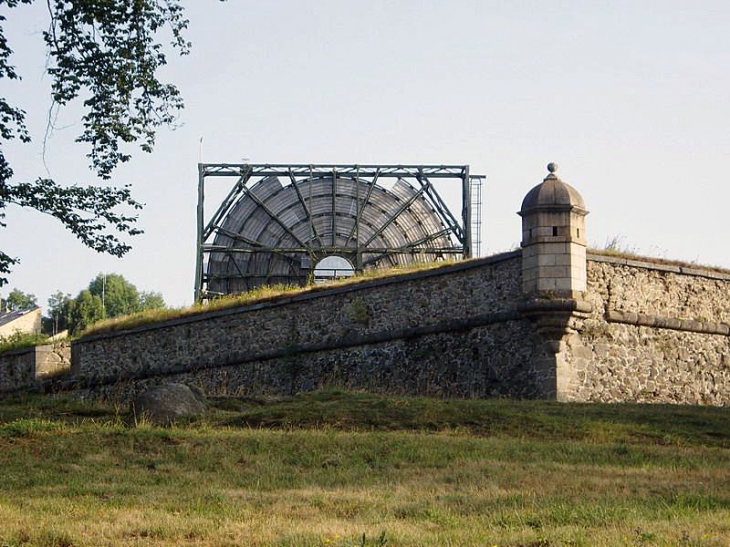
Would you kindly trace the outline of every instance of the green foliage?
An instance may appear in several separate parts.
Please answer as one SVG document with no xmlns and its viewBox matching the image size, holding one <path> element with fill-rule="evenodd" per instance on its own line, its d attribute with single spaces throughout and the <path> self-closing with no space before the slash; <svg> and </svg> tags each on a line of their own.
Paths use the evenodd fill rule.
<svg viewBox="0 0 730 547">
<path fill-rule="evenodd" d="M 158 309 L 167 307 L 166 306 L 164 299 L 161 293 L 157 292 L 149 291 L 142 291 L 139 296 L 139 305 L 141 311 Z"/>
<path fill-rule="evenodd" d="M 105 311 L 105 316 L 112 318 L 122 315 L 126 315 L 140 311 L 140 296 L 136 286 L 129 282 L 122 276 L 118 274 L 104 274 L 100 273 L 89 283 L 89 290 L 91 294 L 102 299 Z"/>
<path fill-rule="evenodd" d="M 87 110 L 82 119 L 84 131 L 77 141 L 91 145 L 89 157 L 95 170 L 106 179 L 119 163 L 129 161 L 130 155 L 119 150 L 119 143 L 140 142 L 142 150 L 151 151 L 154 144 L 156 127 L 175 122 L 177 112 L 183 105 L 178 89 L 157 79 L 157 71 L 168 62 L 161 44 L 155 41 L 159 29 L 170 27 L 174 44 L 184 54 L 188 52 L 189 43 L 181 36 L 188 24 L 183 15 L 183 8 L 177 0 L 138 0 L 131 2 L 112 1 L 102 2 L 91 0 L 71 2 L 55 0 L 48 2 L 52 13 L 51 27 L 43 35 L 50 54 L 51 63 L 47 71 L 52 79 L 52 97 L 57 104 L 64 105 L 79 97 L 82 91 L 91 90 L 94 95 L 83 102 Z"/>
<path fill-rule="evenodd" d="M 299 428 L 330 427 L 343 430 L 376 430 L 457 431 L 483 437 L 516 437 L 540 440 L 635 444 L 690 446 L 701 445 L 730 449 L 730 430 L 725 425 L 728 410 L 709 407 L 696 408 L 676 405 L 639 405 L 567 404 L 545 401 L 523 401 L 484 399 L 438 399 L 423 397 L 399 397 L 365 393 L 353 393 L 337 390 L 327 390 L 288 397 L 259 400 L 240 399 L 237 407 L 232 398 L 221 399 L 227 406 L 240 412 L 229 424 L 256 428 L 265 427 Z"/>
<path fill-rule="evenodd" d="M 83 290 L 71 304 L 69 318 L 69 330 L 72 335 L 79 334 L 91 325 L 105 317 L 104 306 L 100 297 L 92 294 L 89 290 Z"/>
<path fill-rule="evenodd" d="M 50 333 L 57 333 L 68 328 L 71 335 L 77 335 L 104 319 L 131 316 L 143 312 L 152 313 L 166 306 L 161 294 L 157 292 L 139 292 L 136 286 L 118 274 L 105 274 L 99 273 L 89 284 L 89 288 L 80 292 L 75 299 L 59 291 L 48 300 L 49 316 L 44 319 L 44 331 Z"/>
<path fill-rule="evenodd" d="M 11 422 L 0 425 L 0 436 L 13 437 L 30 437 L 39 433 L 51 431 L 58 431 L 61 425 L 56 422 L 39 418 L 19 418 Z"/>
<path fill-rule="evenodd" d="M 0 353 L 31 347 L 45 343 L 47 340 L 47 336 L 39 333 L 25 333 L 18 331 L 6 337 L 0 337 Z"/>
<path fill-rule="evenodd" d="M 150 152 L 154 144 L 156 131 L 160 126 L 172 124 L 183 104 L 177 87 L 159 80 L 158 71 L 168 62 L 157 34 L 168 28 L 172 36 L 172 46 L 184 54 L 188 52 L 189 45 L 182 35 L 188 24 L 180 0 L 137 0 L 133 2 L 86 0 L 73 1 L 48 0 L 50 23 L 43 36 L 48 52 L 47 69 L 51 82 L 51 95 L 55 109 L 83 98 L 82 132 L 77 141 L 89 145 L 90 167 L 100 178 L 109 179 L 114 169 L 131 157 L 125 146 L 138 142 L 143 151 Z M 61 185 L 46 177 L 32 181 L 13 182 L 13 171 L 0 145 L 0 227 L 4 227 L 5 209 L 8 204 L 31 208 L 56 218 L 88 247 L 120 257 L 131 249 L 116 234 L 136 235 L 142 232 L 133 226 L 137 219 L 133 212 L 142 206 L 132 198 L 129 187 Z M 30 143 L 24 111 L 0 97 L 0 142 L 16 139 Z M 4 29 L 0 26 L 0 78 L 20 79 L 10 60 L 12 50 L 5 37 Z M 7 282 L 5 275 L 18 260 L 0 251 L 0 286 Z M 15 8 L 21 4 L 31 4 L 34 0 L 5 0 L 6 8 Z M 0 23 L 4 23 L 8 16 L 0 14 Z"/>
<path fill-rule="evenodd" d="M 223 296 L 215 299 L 206 304 L 198 304 L 182 308 L 168 308 L 164 307 L 154 308 L 149 307 L 139 312 L 129 315 L 110 318 L 96 324 L 92 328 L 87 329 L 86 333 L 97 333 L 110 332 L 129 329 L 143 326 L 158 322 L 199 314 L 215 310 L 230 308 L 287 294 L 291 294 L 308 290 L 299 286 L 295 286 L 278 284 L 273 286 L 262 286 L 241 294 Z M 151 297 L 141 296 L 140 301 L 145 302 L 159 303 L 162 296 L 157 293 L 141 293 L 152 295 Z"/>
<path fill-rule="evenodd" d="M 89 283 L 89 290 L 92 295 L 102 298 L 105 311 L 105 317 L 112 318 L 165 307 L 165 302 L 160 292 L 139 292 L 136 286 L 118 274 L 104 274 L 100 273 Z"/>
<path fill-rule="evenodd" d="M 704 270 L 728 274 L 730 272 L 727 268 L 716 266 L 699 264 L 693 261 L 671 260 L 638 254 L 636 249 L 627 245 L 622 245 L 622 236 L 616 236 L 611 239 L 607 240 L 603 248 L 590 248 L 589 252 L 594 254 L 638 261 L 661 265 Z"/>
<path fill-rule="evenodd" d="M 29 293 L 25 293 L 17 289 L 13 289 L 5 299 L 0 299 L 2 301 L 3 307 L 0 311 L 5 311 L 5 308 L 10 311 L 34 309 L 37 307 L 37 301 L 35 295 Z"/>
<path fill-rule="evenodd" d="M 64 294 L 59 290 L 48 298 L 48 316 L 43 317 L 43 331 L 50 335 L 54 335 L 68 329 L 70 325 L 70 321 L 71 309 L 73 305 L 73 301 L 70 294 Z"/>
<path fill-rule="evenodd" d="M 346 311 L 348 317 L 352 322 L 367 326 L 370 321 L 370 314 L 367 305 L 361 296 L 356 296 L 349 304 Z"/>
</svg>

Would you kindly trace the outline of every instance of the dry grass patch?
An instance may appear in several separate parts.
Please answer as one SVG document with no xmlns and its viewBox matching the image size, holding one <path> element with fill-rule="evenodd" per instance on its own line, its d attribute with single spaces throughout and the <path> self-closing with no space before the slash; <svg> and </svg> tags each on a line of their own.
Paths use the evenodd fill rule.
<svg viewBox="0 0 730 547">
<path fill-rule="evenodd" d="M 423 270 L 439 268 L 458 262 L 457 260 L 443 260 L 436 262 L 419 262 L 392 268 L 373 268 L 355 276 L 342 278 L 323 285 L 309 285 L 305 287 L 279 284 L 271 286 L 263 286 L 241 294 L 223 296 L 209 300 L 207 303 L 178 308 L 165 308 L 148 310 L 125 316 L 102 320 L 90 326 L 83 332 L 82 336 L 127 330 L 151 324 L 205 313 L 216 310 L 227 309 L 269 300 L 283 296 L 325 290 L 336 286 L 349 285 L 374 279 L 395 276 Z"/>
<path fill-rule="evenodd" d="M 205 418 L 183 427 L 125 427 L 110 408 L 65 399 L 13 398 L 0 402 L 0 544 L 58 546 L 126 545 L 383 546 L 462 545 L 536 546 L 651 545 L 720 546 L 730 543 L 730 446 L 715 430 L 727 423 L 728 409 L 589 405 L 503 401 L 445 401 L 334 392 L 323 392 L 267 402 L 221 401 Z M 382 431 L 372 419 L 371 407 L 388 417 Z M 430 408 L 426 423 L 416 418 L 424 404 Z M 264 428 L 245 425 L 253 412 Z M 336 407 L 349 416 L 347 422 L 337 421 Z M 653 439 L 673 438 L 675 443 L 656 444 Z M 275 416 L 288 426 L 277 426 Z M 306 425 L 316 417 L 318 426 Z"/>
<path fill-rule="evenodd" d="M 668 259 L 643 255 L 629 248 L 607 244 L 606 248 L 589 248 L 588 251 L 591 254 L 606 256 L 660 265 L 701 270 L 706 270 L 718 273 L 730 274 L 730 270 L 722 267 L 709 265 L 703 265 L 696 262 Z"/>
</svg>

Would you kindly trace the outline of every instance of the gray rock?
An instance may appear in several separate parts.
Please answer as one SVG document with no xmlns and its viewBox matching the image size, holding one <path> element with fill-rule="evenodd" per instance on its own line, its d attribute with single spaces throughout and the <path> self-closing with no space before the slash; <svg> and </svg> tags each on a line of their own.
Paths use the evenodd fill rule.
<svg viewBox="0 0 730 547">
<path fill-rule="evenodd" d="M 132 404 L 132 416 L 137 420 L 143 419 L 155 424 L 169 424 L 178 420 L 198 416 L 204 413 L 208 406 L 201 389 L 183 384 L 172 383 L 160 385 L 145 391 L 136 396 Z"/>
</svg>

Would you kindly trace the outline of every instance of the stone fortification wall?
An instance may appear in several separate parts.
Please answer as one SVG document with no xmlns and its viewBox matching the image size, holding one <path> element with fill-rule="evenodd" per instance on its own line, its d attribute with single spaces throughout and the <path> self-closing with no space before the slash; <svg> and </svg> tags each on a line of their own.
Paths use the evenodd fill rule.
<svg viewBox="0 0 730 547">
<path fill-rule="evenodd" d="M 42 345 L 35 347 L 35 367 L 34 372 L 36 380 L 41 380 L 50 379 L 67 374 L 71 370 L 70 347 L 67 341 L 58 342 L 57 341 L 52 343 Z"/>
<path fill-rule="evenodd" d="M 59 376 L 70 370 L 70 349 L 68 345 L 64 344 L 47 344 L 13 351 L 0 354 L 0 391 L 5 393 L 34 388 L 38 386 L 38 381 Z"/>
<path fill-rule="evenodd" d="M 521 254 L 517 252 L 414 273 L 290 295 L 234 309 L 216 311 L 125 332 L 85 337 L 72 344 L 75 384 L 98 393 L 121 397 L 146 385 L 169 381 L 195 382 L 209 394 L 283 394 L 331 386 L 395 393 L 461 397 L 555 397 L 565 401 L 646 402 L 730 405 L 730 275 L 707 270 L 596 255 L 587 256 L 587 290 L 576 300 L 554 299 L 547 293 L 536 301 L 522 295 Z"/>
<path fill-rule="evenodd" d="M 617 311 L 663 317 L 673 317 L 688 321 L 730 324 L 730 275 L 707 269 L 693 268 L 597 255 L 590 255 L 587 269 L 591 289 L 588 297 L 597 311 Z"/>
<path fill-rule="evenodd" d="M 176 380 L 196 384 L 209 394 L 284 394 L 330 386 L 395 393 L 459 397 L 488 397 L 549 398 L 565 401 L 641 402 L 730 405 L 730 274 L 705 269 L 586 253 L 585 204 L 578 191 L 558 178 L 556 163 L 548 164 L 549 175 L 528 193 L 522 205 L 522 250 L 419 272 L 290 294 L 253 304 L 186 317 L 122 332 L 87 336 L 72 343 L 72 378 L 53 387 L 81 389 L 118 398 L 150 384 Z M 45 372 L 36 362 L 30 367 L 23 353 L 0 356 L 0 391 L 31 385 Z"/>
<path fill-rule="evenodd" d="M 516 252 L 398 276 L 291 295 L 235 309 L 216 311 L 126 332 L 86 337 L 73 343 L 74 373 L 80 384 L 109 393 L 116 389 L 127 390 L 133 384 L 157 383 L 162 378 L 197 382 L 207 393 L 287 393 L 330 385 L 392 392 L 457 396 L 539 396 L 544 376 L 555 372 L 541 369 L 541 346 L 528 321 L 515 311 L 515 303 L 521 296 L 520 257 Z"/>
<path fill-rule="evenodd" d="M 33 386 L 35 381 L 34 369 L 35 355 L 35 348 L 27 348 L 4 353 L 0 357 L 0 392 L 5 393 L 29 388 Z"/>
<path fill-rule="evenodd" d="M 590 254 L 587 266 L 588 290 L 584 297 L 594 306 L 580 332 L 569 337 L 565 355 L 573 376 L 570 383 L 568 400 L 613 402 L 626 401 L 726 405 L 730 403 L 730 275 L 709 270 L 651 263 Z"/>
</svg>

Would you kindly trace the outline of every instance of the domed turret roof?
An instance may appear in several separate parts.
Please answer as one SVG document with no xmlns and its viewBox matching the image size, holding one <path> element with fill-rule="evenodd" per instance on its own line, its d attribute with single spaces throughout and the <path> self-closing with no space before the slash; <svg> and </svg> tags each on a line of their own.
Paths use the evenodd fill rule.
<svg viewBox="0 0 730 547">
<path fill-rule="evenodd" d="M 555 208 L 560 209 L 578 209 L 587 212 L 583 198 L 577 190 L 557 177 L 555 173 L 557 169 L 557 164 L 551 163 L 547 166 L 550 173 L 542 182 L 530 190 L 524 199 L 522 203 L 520 215 L 537 209 Z"/>
</svg>

